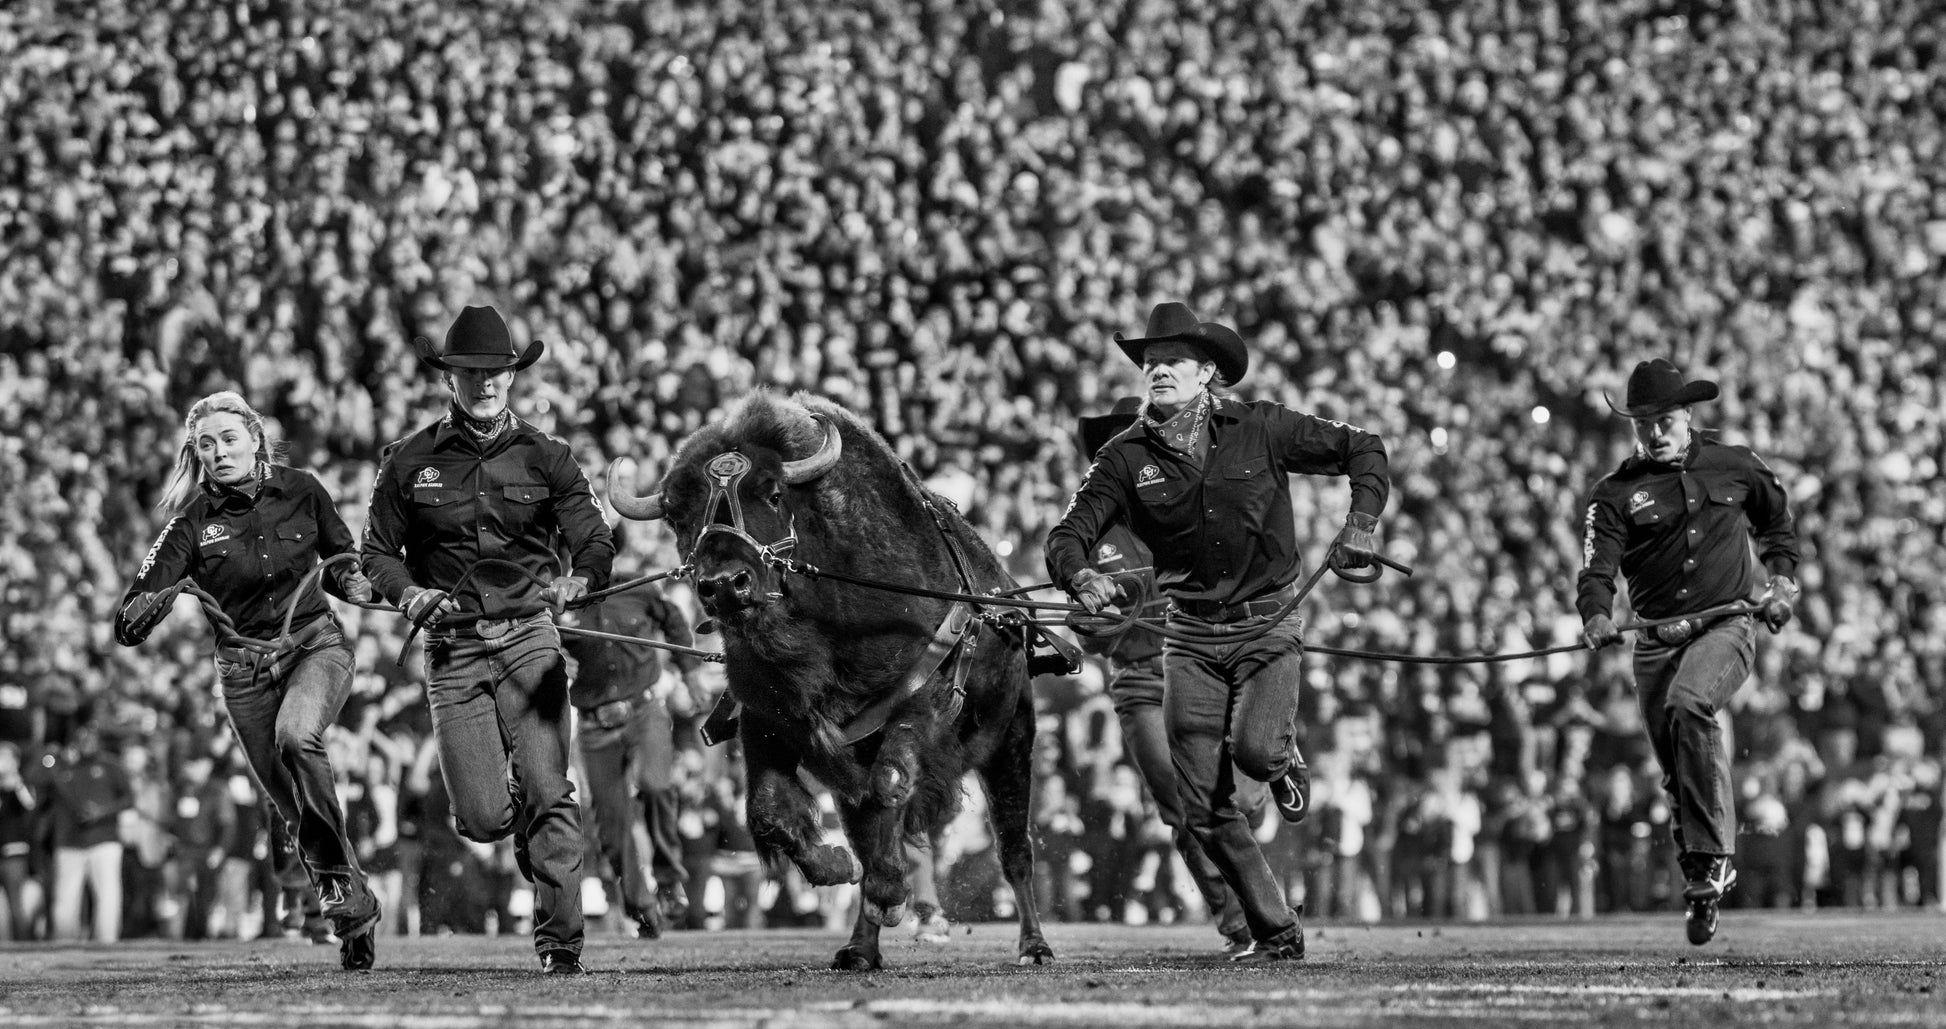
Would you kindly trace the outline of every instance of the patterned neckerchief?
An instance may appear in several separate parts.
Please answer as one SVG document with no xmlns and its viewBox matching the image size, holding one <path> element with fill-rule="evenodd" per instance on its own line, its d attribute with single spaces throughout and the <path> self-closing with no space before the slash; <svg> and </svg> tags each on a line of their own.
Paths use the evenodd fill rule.
<svg viewBox="0 0 1946 1029">
<path fill-rule="evenodd" d="M 510 408 L 503 408 L 499 415 L 490 420 L 479 420 L 470 417 L 455 404 L 448 415 L 451 423 L 461 429 L 478 444 L 483 446 L 493 441 L 512 424 L 513 416 Z"/>
<path fill-rule="evenodd" d="M 1167 419 L 1158 421 L 1152 408 L 1145 403 L 1142 420 L 1155 432 L 1165 445 L 1181 454 L 1200 467 L 1208 451 L 1209 442 L 1206 430 L 1211 410 L 1211 394 L 1205 389 L 1191 402 Z"/>
</svg>

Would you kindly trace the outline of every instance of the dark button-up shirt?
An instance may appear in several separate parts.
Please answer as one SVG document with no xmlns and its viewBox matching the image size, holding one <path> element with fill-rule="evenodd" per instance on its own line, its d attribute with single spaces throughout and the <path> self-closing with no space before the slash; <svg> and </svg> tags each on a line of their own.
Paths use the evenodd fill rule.
<svg viewBox="0 0 1946 1029">
<path fill-rule="evenodd" d="M 1776 475 L 1747 447 L 1722 444 L 1708 434 L 1697 432 L 1679 468 L 1632 457 L 1594 486 L 1583 515 L 1583 568 L 1578 577 L 1576 606 L 1584 621 L 1612 611 L 1617 569 L 1626 578 L 1633 610 L 1644 618 L 1667 618 L 1755 597 L 1760 584 L 1750 541 L 1754 538 L 1756 557 L 1772 574 L 1794 576 L 1798 560 L 1795 531 L 1786 493 Z"/>
<path fill-rule="evenodd" d="M 1175 597 L 1229 604 L 1247 601 L 1288 585 L 1301 573 L 1288 474 L 1347 475 L 1351 482 L 1350 510 L 1376 517 L 1389 497 L 1389 465 L 1382 439 L 1366 430 L 1262 401 L 1246 403 L 1221 397 L 1212 399 L 1209 452 L 1201 466 L 1169 447 L 1141 420 L 1104 445 L 1060 523 L 1050 533 L 1045 545 L 1046 566 L 1055 582 L 1064 586 L 1090 562 L 1092 548 L 1109 525 L 1122 518 L 1153 553 L 1159 587 Z"/>
<path fill-rule="evenodd" d="M 563 642 L 567 652 L 576 659 L 578 668 L 570 696 L 576 707 L 591 708 L 615 701 L 636 699 L 642 696 L 663 674 L 658 649 L 585 636 L 570 636 Z M 614 634 L 658 639 L 680 646 L 694 645 L 689 621 L 679 607 L 651 584 L 614 594 L 585 609 L 580 620 L 581 627 Z M 697 667 L 699 659 L 683 654 L 671 654 L 672 661 L 687 675 Z"/>
<path fill-rule="evenodd" d="M 556 544 L 565 544 L 573 575 L 585 577 L 594 591 L 608 582 L 614 549 L 612 536 L 596 504 L 587 481 L 566 443 L 518 419 L 484 447 L 451 421 L 451 414 L 386 448 L 372 498 L 362 547 L 365 570 L 379 595 L 396 604 L 409 585 L 452 591 L 466 571 L 484 556 L 513 561 L 545 581 L 560 573 Z M 546 609 L 539 585 L 508 570 L 491 566 L 477 570 L 455 597 L 461 610 L 441 621 L 442 628 L 463 626 L 483 618 L 525 617 Z"/>
<path fill-rule="evenodd" d="M 273 465 L 257 495 L 209 483 L 163 528 L 119 606 L 123 612 L 138 593 L 163 589 L 186 577 L 212 596 L 244 636 L 267 640 L 281 633 L 286 610 L 300 582 L 320 560 L 354 549 L 351 534 L 322 484 L 309 472 Z M 299 599 L 291 625 L 301 626 L 329 612 L 323 594 L 314 586 Z M 148 635 L 118 613 L 115 629 L 119 643 L 135 647 Z M 337 573 L 322 576 L 325 590 L 342 599 Z"/>
</svg>

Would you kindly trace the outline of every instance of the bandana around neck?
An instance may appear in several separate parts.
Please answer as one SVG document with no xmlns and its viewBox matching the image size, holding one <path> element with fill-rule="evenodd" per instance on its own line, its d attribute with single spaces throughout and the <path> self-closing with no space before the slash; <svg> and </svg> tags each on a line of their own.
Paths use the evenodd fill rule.
<svg viewBox="0 0 1946 1029">
<path fill-rule="evenodd" d="M 1145 405 L 1142 418 L 1160 437 L 1164 444 L 1200 465 L 1208 449 L 1208 435 L 1206 429 L 1210 413 L 1210 393 L 1205 389 L 1189 404 L 1167 419 L 1157 420 L 1152 408 Z"/>
<path fill-rule="evenodd" d="M 499 415 L 490 420 L 480 420 L 472 418 L 455 404 L 451 409 L 449 417 L 452 423 L 460 428 L 477 443 L 483 445 L 494 440 L 511 425 L 513 416 L 510 408 L 503 408 Z"/>
</svg>

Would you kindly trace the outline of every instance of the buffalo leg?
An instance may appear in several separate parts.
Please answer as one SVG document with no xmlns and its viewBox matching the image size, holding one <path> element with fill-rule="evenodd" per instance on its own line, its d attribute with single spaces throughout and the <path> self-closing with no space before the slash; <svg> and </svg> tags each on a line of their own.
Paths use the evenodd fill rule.
<svg viewBox="0 0 1946 1029">
<path fill-rule="evenodd" d="M 745 743 L 748 826 L 761 854 L 769 858 L 784 857 L 795 863 L 811 886 L 825 886 L 857 882 L 863 870 L 853 854 L 844 847 L 826 843 L 815 800 L 796 775 L 795 763 Z"/>
<path fill-rule="evenodd" d="M 860 904 L 851 939 L 835 956 L 832 968 L 850 970 L 873 970 L 883 967 L 879 938 L 882 927 L 897 925 L 904 917 L 907 897 L 905 851 L 900 829 L 901 811 L 871 803 L 841 802 L 840 809 L 847 835 L 862 857 L 865 870 L 861 883 Z"/>
<path fill-rule="evenodd" d="M 1043 936 L 1034 889 L 1034 852 L 1030 833 L 1031 813 L 1031 769 L 1035 723 L 1031 699 L 1024 695 L 1004 738 L 979 771 L 989 800 L 989 816 L 999 851 L 1003 874 L 1014 893 L 1019 922 L 1018 964 L 1041 964 L 1053 960 L 1053 953 Z"/>
</svg>

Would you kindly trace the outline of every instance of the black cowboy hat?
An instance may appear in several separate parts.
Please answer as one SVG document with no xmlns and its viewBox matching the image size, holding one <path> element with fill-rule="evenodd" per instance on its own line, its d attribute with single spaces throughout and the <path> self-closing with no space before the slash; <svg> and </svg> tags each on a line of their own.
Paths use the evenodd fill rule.
<svg viewBox="0 0 1946 1029">
<path fill-rule="evenodd" d="M 1615 412 L 1630 418 L 1648 418 L 1680 406 L 1716 399 L 1719 393 L 1717 384 L 1708 380 L 1685 381 L 1681 372 L 1669 360 L 1657 358 L 1638 363 L 1627 380 L 1624 405 L 1618 406 L 1604 393 L 1604 399 Z"/>
<path fill-rule="evenodd" d="M 523 369 L 534 363 L 544 352 L 545 344 L 538 340 L 530 342 L 524 350 L 517 350 L 505 321 L 492 306 L 469 306 L 463 310 L 446 334 L 444 351 L 437 353 L 432 350 L 431 341 L 422 336 L 413 340 L 420 359 L 442 372 L 457 369 L 482 370 Z"/>
<path fill-rule="evenodd" d="M 1117 400 L 1110 412 L 1101 415 L 1083 416 L 1079 419 L 1079 434 L 1084 453 L 1091 458 L 1096 454 L 1116 435 L 1136 420 L 1144 402 L 1141 397 L 1122 397 Z"/>
<path fill-rule="evenodd" d="M 1156 306 L 1150 315 L 1144 337 L 1125 338 L 1118 331 L 1113 339 L 1134 362 L 1141 365 L 1146 347 L 1150 344 L 1171 341 L 1184 341 L 1197 345 L 1215 365 L 1225 384 L 1234 386 L 1245 376 L 1250 359 L 1244 341 L 1233 329 L 1215 322 L 1200 322 L 1188 306 L 1178 302 L 1165 302 Z"/>
</svg>

